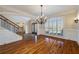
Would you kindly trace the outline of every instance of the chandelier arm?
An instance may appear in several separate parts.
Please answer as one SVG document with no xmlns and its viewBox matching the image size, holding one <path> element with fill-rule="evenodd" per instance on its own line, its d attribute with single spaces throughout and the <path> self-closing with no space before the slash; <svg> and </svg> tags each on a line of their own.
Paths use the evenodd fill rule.
<svg viewBox="0 0 79 59">
<path fill-rule="evenodd" d="M 40 22 L 37 18 L 37 22 L 40 23 Z"/>
</svg>

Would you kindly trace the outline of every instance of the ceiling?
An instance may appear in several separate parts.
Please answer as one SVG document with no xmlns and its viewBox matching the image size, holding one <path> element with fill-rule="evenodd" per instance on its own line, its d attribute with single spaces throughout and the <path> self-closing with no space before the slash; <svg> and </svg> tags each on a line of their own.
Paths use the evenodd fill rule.
<svg viewBox="0 0 79 59">
<path fill-rule="evenodd" d="M 22 12 L 30 14 L 34 16 L 40 16 L 41 9 L 40 5 L 2 5 L 1 7 L 0 5 L 1 9 L 2 7 L 6 7 L 8 9 L 6 9 L 3 11 L 9 10 L 7 11 L 11 11 L 9 8 L 14 8 L 12 9 L 13 11 L 13 9 L 18 10 Z M 59 13 L 64 12 L 65 12 L 69 10 L 73 10 L 77 8 L 78 6 L 79 8 L 79 6 L 74 5 L 76 6 L 72 5 L 44 5 L 43 7 L 44 15 L 48 16 L 52 16 L 51 15 L 61 12 Z"/>
</svg>

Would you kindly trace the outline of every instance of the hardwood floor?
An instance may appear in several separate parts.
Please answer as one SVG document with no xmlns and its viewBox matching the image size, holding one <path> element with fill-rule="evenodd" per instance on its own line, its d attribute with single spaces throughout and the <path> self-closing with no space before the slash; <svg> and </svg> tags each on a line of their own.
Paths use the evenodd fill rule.
<svg viewBox="0 0 79 59">
<path fill-rule="evenodd" d="M 39 36 L 38 38 L 38 42 L 36 44 L 33 39 L 25 40 L 23 40 L 12 43 L 0 46 L 0 54 L 79 54 L 79 48 L 78 44 L 74 41 L 68 40 L 63 39 L 54 37 L 43 36 Z"/>
</svg>

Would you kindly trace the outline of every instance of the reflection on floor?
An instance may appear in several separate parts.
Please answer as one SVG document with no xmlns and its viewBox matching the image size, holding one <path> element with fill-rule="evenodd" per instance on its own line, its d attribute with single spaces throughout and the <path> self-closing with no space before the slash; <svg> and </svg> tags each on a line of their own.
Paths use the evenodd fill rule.
<svg viewBox="0 0 79 59">
<path fill-rule="evenodd" d="M 78 44 L 74 41 L 62 39 L 54 37 L 42 36 L 38 36 L 38 40 L 36 44 L 34 41 L 34 39 L 30 38 L 32 39 L 27 40 L 23 40 L 9 44 L 0 46 L 0 53 L 5 54 L 79 54 L 79 48 Z"/>
</svg>

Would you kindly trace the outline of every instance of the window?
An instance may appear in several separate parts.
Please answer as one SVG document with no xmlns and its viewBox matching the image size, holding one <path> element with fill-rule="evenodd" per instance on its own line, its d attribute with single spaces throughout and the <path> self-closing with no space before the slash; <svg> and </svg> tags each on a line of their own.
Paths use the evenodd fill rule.
<svg viewBox="0 0 79 59">
<path fill-rule="evenodd" d="M 45 28 L 46 34 L 52 34 L 59 35 L 63 35 L 63 18 L 61 17 L 54 17 L 52 18 L 47 20 L 47 22 L 45 24 Z"/>
</svg>

